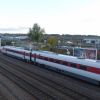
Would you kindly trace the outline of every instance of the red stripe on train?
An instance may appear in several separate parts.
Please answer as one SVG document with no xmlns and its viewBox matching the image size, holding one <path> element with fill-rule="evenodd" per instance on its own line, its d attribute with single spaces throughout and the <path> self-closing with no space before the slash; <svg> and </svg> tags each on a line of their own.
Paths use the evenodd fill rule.
<svg viewBox="0 0 100 100">
<path fill-rule="evenodd" d="M 87 66 L 86 70 L 83 71 L 93 72 L 92 73 L 100 74 L 100 68 L 98 68 Z M 61 63 L 59 64 L 64 65 L 60 62 L 66 62 L 68 67 L 72 67 L 71 66 L 70 64 L 73 62 L 70 62 L 59 60 L 56 62 L 54 62 L 58 59 L 48 58 L 48 61 L 55 63 L 59 63 L 57 64 Z M 80 64 L 77 64 L 76 70 L 77 69 L 83 70 L 84 69 L 80 69 Z M 38 58 L 41 57 L 39 55 L 36 55 L 36 58 L 40 59 L 42 58 Z M 43 58 L 45 57 L 43 56 L 41 56 Z M 41 59 L 44 60 L 47 61 L 45 59 Z M 34 56 L 35 55 L 31 56 L 34 57 Z M 82 66 L 84 66 L 83 64 Z M 51 59 L 52 59 L 52 60 L 51 61 Z M 66 65 L 65 64 L 65 66 L 66 66 Z M 86 66 L 85 65 L 85 67 L 86 67 Z"/>
<path fill-rule="evenodd" d="M 36 58 L 37 55 L 36 54 L 32 54 L 31 57 Z"/>
<path fill-rule="evenodd" d="M 100 74 L 100 68 L 90 67 L 89 68 L 88 66 L 87 71 L 92 72 L 98 74 Z"/>
</svg>

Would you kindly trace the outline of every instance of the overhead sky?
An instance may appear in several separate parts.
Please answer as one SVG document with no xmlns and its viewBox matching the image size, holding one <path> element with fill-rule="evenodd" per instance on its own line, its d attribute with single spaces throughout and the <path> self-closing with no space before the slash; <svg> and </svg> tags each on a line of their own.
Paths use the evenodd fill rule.
<svg viewBox="0 0 100 100">
<path fill-rule="evenodd" d="M 13 32 L 11 33 L 18 32 L 28 33 L 28 28 L 32 27 L 34 23 L 38 23 L 42 28 L 44 28 L 47 34 L 68 34 L 93 35 L 100 35 L 100 0 L 0 0 L 0 32 Z"/>
</svg>

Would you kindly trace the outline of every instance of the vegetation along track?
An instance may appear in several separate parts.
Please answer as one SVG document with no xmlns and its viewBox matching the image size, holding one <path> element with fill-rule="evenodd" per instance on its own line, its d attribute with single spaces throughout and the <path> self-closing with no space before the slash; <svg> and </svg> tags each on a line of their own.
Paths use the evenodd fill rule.
<svg viewBox="0 0 100 100">
<path fill-rule="evenodd" d="M 67 100 L 68 97 L 74 99 L 79 100 L 77 99 L 81 100 L 79 99 L 83 100 L 81 99 L 88 100 L 86 99 L 91 100 L 99 100 L 100 98 L 99 89 L 95 89 L 93 85 L 93 88 L 90 84 L 90 88 L 91 86 L 93 90 L 90 89 L 86 87 L 81 86 L 81 84 L 79 85 L 80 84 L 76 84 L 78 82 L 72 80 L 71 79 L 69 83 L 69 80 L 65 80 L 65 77 L 60 77 L 58 78 L 57 76 L 53 76 L 57 74 L 57 73 L 55 74 L 54 72 L 50 72 L 48 70 L 44 70 L 46 72 L 44 73 L 43 73 L 43 69 L 42 69 L 38 67 L 33 66 L 29 64 L 23 63 L 25 62 L 20 62 L 19 60 L 13 59 L 6 56 L 1 56 L 0 59 L 3 61 L 1 62 L 6 62 L 8 66 L 12 67 L 13 68 L 19 70 L 17 71 L 25 74 L 26 72 L 26 75 L 31 77 L 33 80 L 33 78 L 39 81 L 40 83 L 41 81 L 41 85 L 44 84 L 47 86 L 49 86 L 50 89 L 50 86 L 53 91 L 55 89 L 56 91 L 55 92 L 58 94 L 59 94 L 59 92 L 57 93 L 57 91 L 59 91 L 62 93 L 58 96 L 58 95 L 56 95 L 55 98 L 58 99 L 66 98 Z M 14 63 L 17 61 L 19 63 Z M 61 96 L 61 94 L 64 94 L 64 95 Z M 5 57 L 8 59 L 3 58 Z M 12 70 L 13 72 L 15 71 L 13 70 Z M 88 83 L 87 86 L 89 85 Z M 48 71 L 49 73 L 48 75 Z M 52 73 L 53 75 L 51 75 Z M 57 75 L 59 76 L 59 74 Z M 66 97 L 65 95 L 66 93 Z M 37 70 L 38 69 L 40 70 Z M 75 82 L 75 85 L 74 83 Z"/>
</svg>

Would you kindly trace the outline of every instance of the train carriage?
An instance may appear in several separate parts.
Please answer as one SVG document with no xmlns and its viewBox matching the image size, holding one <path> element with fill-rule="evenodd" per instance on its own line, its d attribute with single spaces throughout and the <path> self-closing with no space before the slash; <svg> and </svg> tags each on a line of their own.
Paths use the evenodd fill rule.
<svg viewBox="0 0 100 100">
<path fill-rule="evenodd" d="M 64 72 L 66 74 L 82 79 L 93 83 L 98 84 L 98 79 L 100 82 L 100 63 L 95 61 L 96 60 L 84 59 L 79 59 L 76 57 L 63 55 L 49 52 L 43 52 L 33 51 L 32 54 L 36 54 L 36 61 L 37 63 L 47 65 L 49 67 L 56 68 L 57 70 L 61 70 L 61 72 Z"/>
<path fill-rule="evenodd" d="M 33 52 L 26 50 L 22 49 L 24 48 L 20 48 L 9 46 L 4 46 L 1 51 L 6 54 L 10 55 L 26 60 L 34 62 L 39 64 L 44 65 L 51 69 L 55 69 L 56 71 L 60 71 L 64 73 L 65 74 L 75 77 L 76 77 L 83 80 L 96 84 L 100 84 L 100 62 L 96 61 L 97 60 L 84 59 L 80 59 L 76 57 L 64 55 L 46 51 L 31 51 Z"/>
</svg>

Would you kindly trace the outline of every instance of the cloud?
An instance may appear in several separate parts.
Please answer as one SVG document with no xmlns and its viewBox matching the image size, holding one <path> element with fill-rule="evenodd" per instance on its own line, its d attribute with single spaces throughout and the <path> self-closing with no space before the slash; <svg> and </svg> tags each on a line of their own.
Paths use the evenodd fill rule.
<svg viewBox="0 0 100 100">
<path fill-rule="evenodd" d="M 11 28 L 0 28 L 0 32 L 3 33 L 7 33 L 5 32 L 10 33 L 17 33 L 15 32 L 20 33 L 25 33 L 30 29 L 27 27 L 21 27 L 15 28 L 9 27 Z"/>
</svg>

